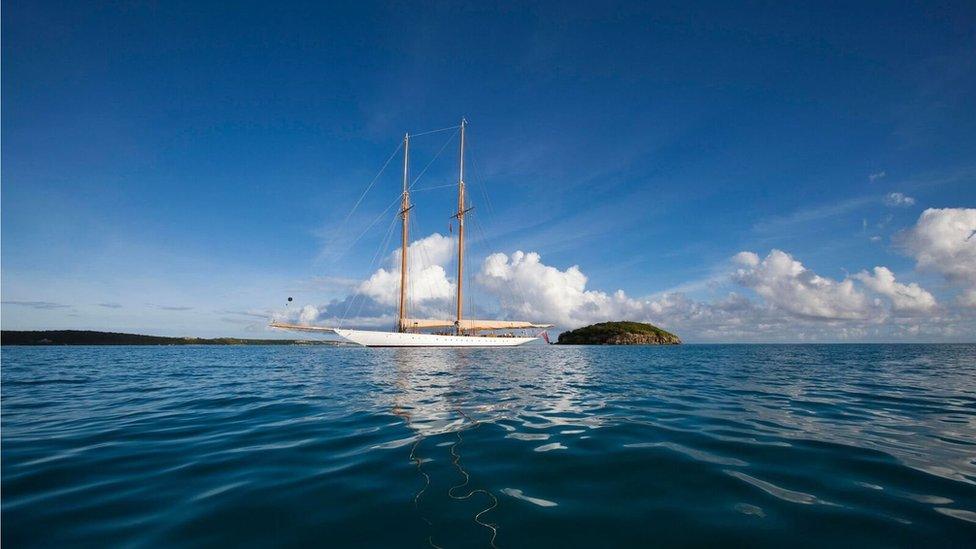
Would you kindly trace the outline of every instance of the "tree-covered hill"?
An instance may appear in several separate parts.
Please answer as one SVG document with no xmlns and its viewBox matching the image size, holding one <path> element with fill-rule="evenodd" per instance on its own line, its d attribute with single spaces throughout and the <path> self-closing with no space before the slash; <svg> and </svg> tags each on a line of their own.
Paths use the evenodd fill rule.
<svg viewBox="0 0 976 549">
<path fill-rule="evenodd" d="M 616 345 L 648 345 L 681 344 L 680 337 L 650 324 L 635 322 L 623 321 L 621 322 L 604 322 L 561 333 L 558 339 L 558 344 Z"/>
</svg>

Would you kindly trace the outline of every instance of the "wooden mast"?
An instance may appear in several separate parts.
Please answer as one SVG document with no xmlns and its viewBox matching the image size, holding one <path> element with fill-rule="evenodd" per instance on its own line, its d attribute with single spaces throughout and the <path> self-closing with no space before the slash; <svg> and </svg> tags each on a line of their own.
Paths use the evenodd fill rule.
<svg viewBox="0 0 976 549">
<path fill-rule="evenodd" d="M 460 129 L 459 181 L 458 192 L 458 210 L 456 215 L 459 224 L 458 243 L 457 276 L 456 315 L 456 334 L 460 336 L 462 332 L 461 325 L 463 305 L 463 288 L 464 236 L 464 215 L 467 211 L 465 207 L 464 159 L 464 147 L 466 120 L 462 118 Z"/>
<path fill-rule="evenodd" d="M 409 134 L 407 133 L 404 138 L 403 186 L 401 201 L 402 234 L 401 239 L 401 270 L 398 314 L 397 331 L 402 332 L 407 331 L 403 321 L 406 316 L 406 301 L 408 253 L 408 213 L 411 207 L 409 195 L 408 178 Z"/>
</svg>

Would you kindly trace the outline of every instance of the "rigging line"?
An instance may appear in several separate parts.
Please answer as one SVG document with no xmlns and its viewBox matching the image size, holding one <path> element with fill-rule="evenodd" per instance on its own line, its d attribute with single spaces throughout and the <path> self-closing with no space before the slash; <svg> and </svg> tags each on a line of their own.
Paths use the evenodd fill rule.
<svg viewBox="0 0 976 549">
<path fill-rule="evenodd" d="M 356 313 L 352 318 L 359 318 L 363 311 L 363 306 L 366 305 L 366 300 L 370 296 L 363 295 L 359 295 L 359 305 L 356 309 Z M 383 245 L 383 251 L 378 254 L 377 257 L 381 257 L 386 255 L 386 250 L 389 249 L 393 234 L 392 226 L 386 236 L 386 241 Z M 374 266 L 371 264 L 368 270 L 372 271 Z"/>
<path fill-rule="evenodd" d="M 457 253 L 452 253 L 447 267 L 449 270 L 448 272 L 453 274 L 457 272 Z M 453 292 L 452 290 L 451 300 L 450 302 L 452 311 L 456 310 L 457 300 L 456 284 Z M 453 234 L 449 237 L 454 240 Z M 452 315 L 448 315 L 449 319 Z"/>
<path fill-rule="evenodd" d="M 362 202 L 365 197 L 378 180 L 393 159 L 403 146 L 403 141 L 401 141 L 393 152 L 388 158 L 379 171 L 370 182 L 357 200 L 352 208 L 340 224 L 340 228 L 344 227 L 354 213 Z M 341 232 L 337 230 L 336 235 L 333 239 L 333 244 Z"/>
<path fill-rule="evenodd" d="M 408 188 L 408 191 L 413 190 L 413 187 L 439 157 L 453 140 L 460 130 L 460 125 L 452 128 L 446 128 L 438 131 L 445 131 L 451 129 L 457 130 L 446 140 L 437 153 L 426 165 L 417 177 L 413 181 Z M 408 283 L 407 296 L 410 305 L 416 306 L 419 301 L 411 297 L 412 290 L 417 288 L 416 284 L 415 277 L 411 277 Z M 411 227 L 417 232 L 414 234 L 421 234 L 416 216 L 410 218 Z M 429 266 L 431 263 L 425 249 L 421 248 L 421 253 Z M 434 295 L 428 279 L 426 283 L 429 295 Z"/>
<path fill-rule="evenodd" d="M 423 266 L 434 266 L 426 247 L 419 247 Z M 416 231 L 415 234 L 420 235 L 422 234 L 419 223 L 416 217 L 412 218 L 411 217 L 412 229 Z M 425 279 L 425 287 L 428 292 L 428 296 L 434 296 L 433 287 L 429 279 Z M 414 298 L 412 302 L 413 305 L 419 305 L 419 299 Z M 411 279 L 414 284 L 415 280 L 419 276 L 412 276 Z M 417 265 L 415 263 L 415 273 L 421 273 L 417 269 Z M 412 288 L 416 288 L 415 284 Z"/>
<path fill-rule="evenodd" d="M 446 131 L 453 129 L 458 129 L 462 126 L 458 125 L 454 125 L 456 126 L 447 127 L 439 129 L 433 130 L 412 134 L 411 135 L 412 138 L 415 137 L 423 136 L 435 133 Z"/>
<path fill-rule="evenodd" d="M 415 305 L 413 299 L 415 284 L 415 276 L 412 276 L 417 270 L 411 271 L 411 263 L 414 263 L 416 258 L 411 262 L 410 258 L 414 255 L 409 253 L 410 240 L 406 241 L 406 251 L 408 255 L 406 266 L 408 276 L 407 279 L 407 285 L 405 291 L 404 307 L 408 310 L 413 310 Z M 415 216 L 411 216 L 408 221 L 408 230 L 414 233 L 414 238 L 416 237 L 415 230 Z M 404 251 L 401 245 L 400 251 L 402 255 Z M 406 312 L 400 313 L 406 318 Z"/>
<path fill-rule="evenodd" d="M 485 201 L 487 216 L 487 220 L 490 226 L 497 227 L 501 226 L 498 222 L 498 217 L 487 190 L 487 185 L 481 176 L 482 172 L 477 164 L 477 160 L 473 153 L 473 148 L 469 155 L 471 159 L 472 169 L 475 183 L 479 188 Z M 488 238 L 485 230 L 486 246 L 492 246 L 496 243 Z"/>
<path fill-rule="evenodd" d="M 465 268 L 462 281 L 467 290 L 465 293 L 467 298 L 461 305 L 463 313 L 469 318 L 476 316 L 474 306 L 479 294 L 478 289 L 475 285 L 475 283 L 477 265 L 475 269 Z M 481 251 L 479 247 L 480 243 L 480 239 L 479 235 L 473 232 L 466 235 L 465 246 L 465 256 L 467 259 L 466 265 L 472 265 L 472 258 L 477 258 L 477 252 Z M 470 213 L 466 216 L 466 220 L 473 220 L 474 225 L 465 225 L 474 231 L 478 221 L 478 216 Z M 466 194 L 466 206 L 470 206 L 468 210 L 473 209 L 473 204 Z M 457 263 L 456 258 L 452 263 L 453 272 L 457 272 Z M 455 297 L 454 302 L 455 308 L 457 305 L 457 300 Z"/>
<path fill-rule="evenodd" d="M 505 296 L 500 295 L 497 297 L 505 297 L 510 299 L 510 303 L 514 304 L 519 303 L 524 303 L 525 297 L 529 294 L 526 294 L 517 276 L 512 276 L 508 284 L 504 284 L 505 290 Z M 488 233 L 478 217 L 475 217 L 475 228 L 487 248 L 494 248 L 495 243 Z M 508 253 L 505 257 L 508 258 Z"/>
<path fill-rule="evenodd" d="M 383 165 L 383 166 L 366 188 L 354 205 L 352 210 L 347 215 L 343 223 L 345 223 L 358 207 L 369 191 L 375 184 L 376 182 L 403 146 L 403 141 L 401 141 L 393 152 Z"/>
<path fill-rule="evenodd" d="M 472 169 L 473 181 L 480 190 L 485 202 L 487 214 L 487 220 L 490 225 L 495 227 L 499 226 L 496 213 L 487 190 L 487 185 L 482 177 L 482 171 L 478 163 L 473 147 L 469 145 L 468 148 Z M 481 237 L 484 243 L 485 248 L 489 249 L 488 253 L 492 253 L 491 248 L 495 247 L 496 242 L 490 237 L 488 232 L 480 220 L 476 215 L 475 223 L 481 233 Z M 513 277 L 514 285 L 506 285 L 514 301 L 516 297 L 515 291 L 524 296 L 524 292 L 516 277 Z"/>
<path fill-rule="evenodd" d="M 419 275 L 418 264 L 416 255 L 420 254 L 422 263 L 425 251 L 421 245 L 417 250 L 412 254 L 414 258 L 413 265 L 411 265 L 408 257 L 408 263 L 407 267 L 409 276 L 408 281 L 408 285 L 406 299 L 411 310 L 415 310 L 418 305 L 420 300 L 417 299 L 417 292 L 418 286 L 417 279 Z M 411 230 L 415 236 L 421 234 L 417 225 L 417 216 L 412 216 L 409 220 Z M 409 249 L 410 242 L 406 243 Z M 415 270 L 410 271 L 411 267 Z"/>
<path fill-rule="evenodd" d="M 396 223 L 396 219 L 394 216 L 391 221 L 383 238 L 380 242 L 380 246 L 378 246 L 368 266 L 368 272 L 373 271 L 374 267 L 378 266 L 378 262 L 379 258 L 385 255 L 392 237 L 394 227 Z M 357 310 L 357 316 L 361 310 L 362 304 L 360 306 Z"/>
<path fill-rule="evenodd" d="M 369 270 L 372 271 L 380 265 L 378 259 L 386 255 L 394 232 L 393 228 L 396 224 L 396 218 L 394 218 L 389 228 L 388 228 L 385 240 L 382 244 L 381 249 L 378 249 L 370 265 Z M 357 310 L 354 318 L 359 318 L 368 296 L 361 296 Z"/>
<path fill-rule="evenodd" d="M 474 152 L 474 148 L 471 143 L 471 139 L 466 135 L 466 148 L 470 159 L 472 175 L 475 177 L 471 178 L 480 186 L 486 202 L 486 207 L 490 215 L 492 224 L 494 222 L 494 209 L 487 192 L 487 185 L 482 177 L 482 171 L 479 166 Z"/>
<path fill-rule="evenodd" d="M 413 311 L 417 304 L 416 296 L 417 280 L 416 282 L 417 266 L 416 257 L 417 253 L 422 253 L 422 251 L 417 251 L 410 255 L 414 257 L 413 266 L 408 256 L 407 264 L 408 280 L 408 285 L 406 291 L 406 305 Z M 409 220 L 409 229 L 415 236 L 419 234 L 417 226 L 416 216 L 412 216 Z M 407 246 L 409 252 L 410 242 L 408 240 Z M 411 267 L 415 270 L 410 271 Z"/>
<path fill-rule="evenodd" d="M 474 284 L 474 269 L 468 268 L 464 270 L 463 277 L 464 287 L 467 288 L 467 299 L 461 303 L 462 310 L 468 318 L 476 317 L 473 313 L 474 305 L 478 296 L 477 289 Z M 466 241 L 466 249 L 465 253 L 468 259 L 470 266 L 470 259 L 476 257 L 474 252 L 478 251 L 477 244 L 477 239 L 473 239 L 475 242 Z M 477 219 L 477 215 L 470 215 L 469 219 Z"/>
<path fill-rule="evenodd" d="M 341 258 L 344 254 L 348 252 L 386 213 L 393 205 L 400 201 L 401 196 L 398 196 L 395 200 L 380 213 L 349 245 L 343 252 L 338 255 L 337 259 Z M 413 187 L 426 172 L 433 163 L 440 155 L 452 140 L 459 130 L 460 126 L 452 127 L 434 131 L 446 131 L 450 129 L 458 129 L 442 146 L 435 157 L 431 160 L 414 180 L 411 184 L 407 191 L 412 190 Z M 371 184 L 370 187 L 374 184 L 376 180 L 392 159 L 402 146 L 402 142 L 386 162 L 383 168 Z M 370 189 L 368 187 L 357 203 L 357 207 L 365 194 Z M 338 233 L 332 242 L 334 243 L 338 237 Z M 346 220 L 352 215 L 351 211 Z M 343 225 L 346 223 L 343 220 Z"/>
<path fill-rule="evenodd" d="M 446 140 L 437 153 L 427 164 L 419 174 L 409 186 L 408 190 L 412 190 L 413 187 L 420 179 L 426 172 L 429 168 L 437 159 L 451 142 L 458 133 L 459 129 Z M 456 127 L 460 129 L 460 126 Z"/>
<path fill-rule="evenodd" d="M 390 209 L 401 200 L 401 196 L 397 196 L 371 223 L 354 239 L 350 243 L 346 248 L 336 259 L 340 258 L 352 248 L 379 220 L 383 218 Z"/>
<path fill-rule="evenodd" d="M 420 192 L 425 191 L 445 188 L 450 187 L 456 187 L 458 183 L 449 183 L 447 184 L 429 187 L 425 187 L 417 189 L 412 189 L 412 192 Z"/>
<path fill-rule="evenodd" d="M 396 221 L 396 216 L 391 221 L 386 233 L 369 264 L 368 271 L 372 271 L 377 264 L 378 258 L 385 254 L 390 242 Z M 348 303 L 345 311 L 339 322 L 339 327 L 344 323 L 354 303 L 358 300 L 358 306 L 355 318 L 359 316 L 365 301 L 365 297 L 357 293 L 352 298 Z"/>
<path fill-rule="evenodd" d="M 436 264 L 432 261 L 430 253 L 424 246 L 420 248 L 424 265 L 428 266 L 435 266 Z M 429 277 L 424 278 L 425 287 L 428 293 L 427 296 L 432 300 L 434 300 L 435 293 L 433 284 Z M 418 234 L 423 234 L 421 231 L 419 221 L 415 219 L 414 223 Z M 419 306 L 419 300 L 415 300 L 417 303 Z"/>
</svg>

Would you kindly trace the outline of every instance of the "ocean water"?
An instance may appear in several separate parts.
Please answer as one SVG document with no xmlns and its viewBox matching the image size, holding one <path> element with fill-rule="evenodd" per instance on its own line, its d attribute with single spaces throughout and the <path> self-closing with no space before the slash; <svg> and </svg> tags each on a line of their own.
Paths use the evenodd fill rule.
<svg viewBox="0 0 976 549">
<path fill-rule="evenodd" d="M 58 347 L 2 348 L 2 547 L 73 545 L 195 547 L 240 546 L 518 547 L 703 546 L 976 546 L 976 345 L 754 345 L 655 347 L 539 347 L 509 349 L 381 349 L 306 347 Z"/>
</svg>

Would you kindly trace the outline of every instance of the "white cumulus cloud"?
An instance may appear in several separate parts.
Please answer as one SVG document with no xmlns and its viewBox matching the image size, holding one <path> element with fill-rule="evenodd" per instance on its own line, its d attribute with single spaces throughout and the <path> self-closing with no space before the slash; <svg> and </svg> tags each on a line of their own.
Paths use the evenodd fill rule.
<svg viewBox="0 0 976 549">
<path fill-rule="evenodd" d="M 751 289 L 774 306 L 801 317 L 820 319 L 867 319 L 876 313 L 876 306 L 864 293 L 858 290 L 850 279 L 838 281 L 820 276 L 808 269 L 786 252 L 774 249 L 761 261 L 747 268 L 737 270 L 732 278 L 741 285 Z"/>
<path fill-rule="evenodd" d="M 408 247 L 408 297 L 412 303 L 421 303 L 425 301 L 450 299 L 454 295 L 455 289 L 454 283 L 449 279 L 444 267 L 453 257 L 456 244 L 453 238 L 436 233 L 411 243 Z M 398 247 L 387 259 L 389 267 L 379 269 L 357 287 L 358 293 L 369 297 L 384 305 L 393 305 L 397 304 L 400 281 L 400 263 L 401 251 Z"/>
<path fill-rule="evenodd" d="M 760 264 L 760 259 L 757 253 L 746 251 L 742 251 L 733 256 L 733 262 L 749 267 L 755 267 Z"/>
<path fill-rule="evenodd" d="M 853 276 L 871 290 L 887 297 L 891 300 L 893 310 L 898 311 L 921 312 L 932 310 L 937 304 L 936 300 L 933 295 L 921 287 L 916 283 L 904 284 L 896 282 L 895 277 L 891 270 L 882 266 L 876 266 L 873 270 L 873 274 L 863 271 Z"/>
<path fill-rule="evenodd" d="M 563 270 L 543 263 L 540 254 L 522 252 L 493 254 L 484 261 L 478 281 L 499 298 L 503 310 L 508 315 L 528 320 L 553 322 L 565 329 L 600 321 L 627 319 L 655 322 L 667 327 L 688 327 L 714 338 L 723 334 L 763 334 L 791 328 L 800 320 L 816 322 L 846 320 L 873 322 L 883 320 L 885 314 L 878 301 L 872 299 L 850 279 L 838 281 L 817 275 L 785 252 L 774 250 L 763 260 L 753 252 L 744 251 L 735 255 L 732 260 L 743 267 L 731 274 L 733 281 L 756 292 L 763 300 L 758 303 L 734 292 L 714 302 L 696 302 L 680 292 L 645 298 L 631 297 L 621 290 L 612 293 L 586 288 L 588 279 L 577 265 Z M 898 285 L 911 295 L 917 286 Z M 915 295 L 922 302 L 925 296 Z"/>
<path fill-rule="evenodd" d="M 628 296 L 624 291 L 607 292 L 586 288 L 588 279 L 577 265 L 563 270 L 543 263 L 539 253 L 518 251 L 512 254 L 494 253 L 484 261 L 478 280 L 482 287 L 498 297 L 503 314 L 513 318 L 554 323 L 561 329 L 569 329 L 592 323 L 614 320 L 631 320 L 648 322 L 679 333 L 707 339 L 719 339 L 725 337 L 759 337 L 765 332 L 776 333 L 775 327 L 782 331 L 779 320 L 771 317 L 769 309 L 759 306 L 743 296 L 733 293 L 713 303 L 696 301 L 679 292 L 652 297 L 636 298 Z M 739 256 L 740 260 L 749 262 L 748 256 Z"/>
<path fill-rule="evenodd" d="M 962 290 L 959 300 L 962 305 L 976 305 L 976 208 L 946 208 L 942 209 L 928 209 L 923 212 L 914 226 L 900 236 L 900 242 L 915 259 L 917 268 L 942 274 L 949 283 L 959 286 Z"/>
<path fill-rule="evenodd" d="M 517 251 L 513 254 L 495 253 L 486 258 L 478 277 L 479 284 L 498 296 L 503 310 L 527 320 L 549 321 L 557 323 L 561 326 L 577 326 L 599 319 L 605 320 L 618 316 L 629 308 L 639 306 L 619 291 L 611 295 L 604 292 L 586 289 L 587 278 L 577 265 L 563 270 L 543 264 L 538 253 Z"/>
</svg>

